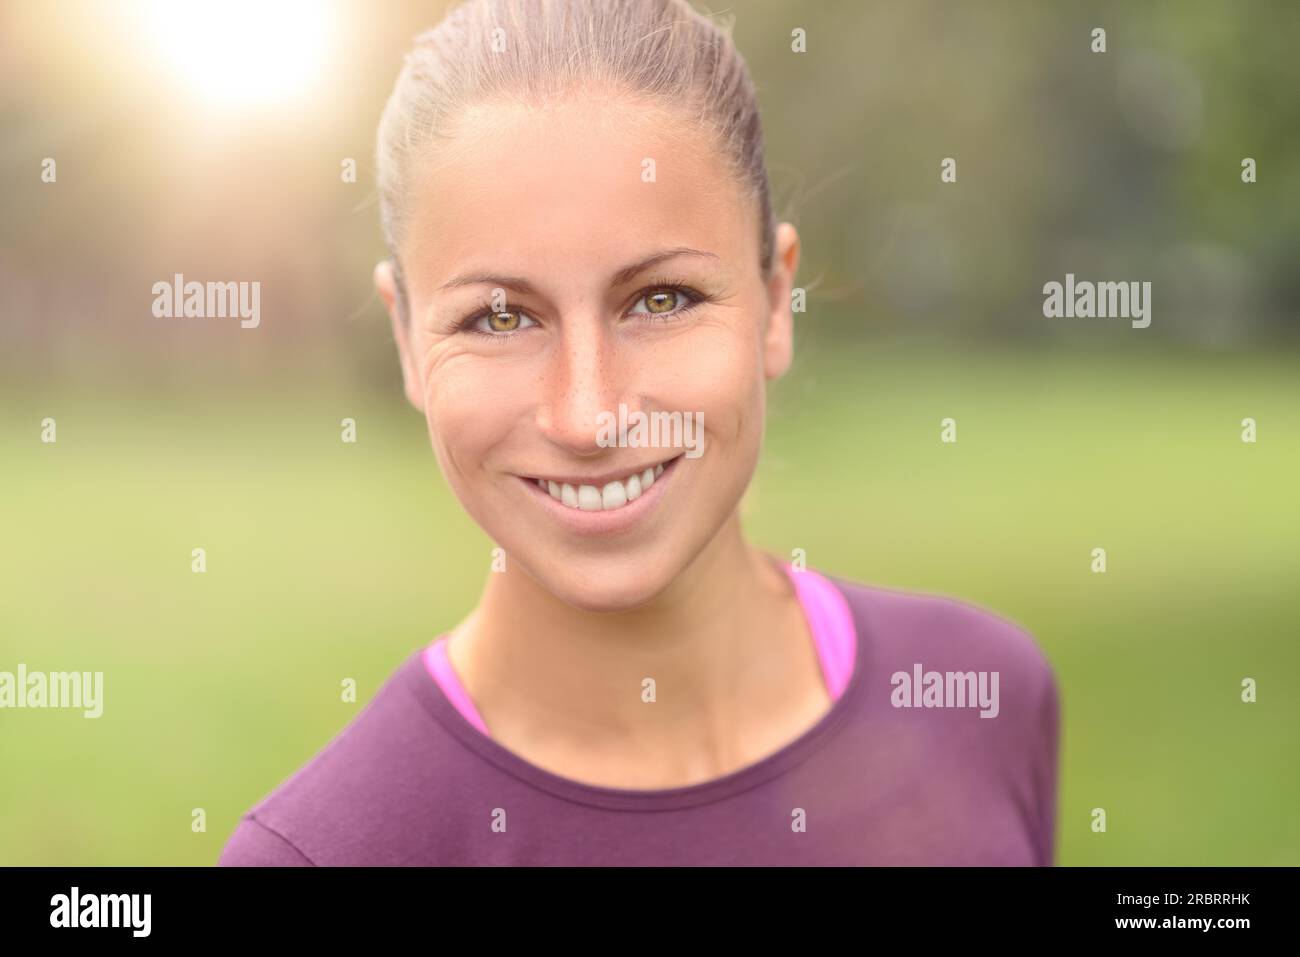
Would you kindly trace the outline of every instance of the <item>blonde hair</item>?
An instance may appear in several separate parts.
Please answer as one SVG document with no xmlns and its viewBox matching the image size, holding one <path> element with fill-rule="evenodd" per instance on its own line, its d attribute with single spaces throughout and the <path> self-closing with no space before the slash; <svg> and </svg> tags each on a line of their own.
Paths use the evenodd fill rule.
<svg viewBox="0 0 1300 957">
<path fill-rule="evenodd" d="M 504 97 L 537 104 L 593 81 L 633 99 L 660 103 L 713 136 L 729 172 L 758 205 L 760 268 L 764 280 L 770 277 L 775 238 L 775 223 L 754 84 L 730 34 L 734 20 L 718 25 L 683 0 L 469 0 L 451 10 L 438 26 L 416 37 L 379 124 L 376 165 L 382 228 L 396 271 L 400 314 L 406 315 L 405 292 L 397 250 L 405 232 L 405 201 L 415 164 L 429 156 L 437 142 L 454 139 L 456 113 L 475 102 Z"/>
</svg>

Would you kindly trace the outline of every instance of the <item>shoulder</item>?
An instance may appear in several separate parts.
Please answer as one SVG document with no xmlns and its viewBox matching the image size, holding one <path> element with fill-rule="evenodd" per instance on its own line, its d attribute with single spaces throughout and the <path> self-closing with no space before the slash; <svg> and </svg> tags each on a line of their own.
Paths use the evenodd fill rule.
<svg viewBox="0 0 1300 957">
<path fill-rule="evenodd" d="M 454 746 L 413 691 L 413 683 L 425 677 L 418 651 L 401 664 L 362 709 L 334 738 L 243 815 L 220 855 L 219 865 L 322 865 L 401 861 L 409 852 L 403 827 L 417 809 L 416 797 L 436 801 L 442 784 L 438 771 L 446 768 Z"/>
<path fill-rule="evenodd" d="M 1004 849 L 1020 842 L 1033 850 L 1027 860 L 1050 865 L 1054 857 L 1060 721 L 1059 689 L 1054 670 L 1031 631 L 1019 622 L 974 603 L 946 596 L 884 588 L 831 578 L 850 606 L 857 631 L 857 666 L 863 727 L 900 743 L 918 780 L 934 781 L 936 768 L 948 792 L 961 795 Z"/>
<path fill-rule="evenodd" d="M 237 827 L 225 845 L 218 861 L 218 866 L 316 866 L 314 862 L 289 840 L 261 822 L 251 812 L 242 817 Z"/>
<path fill-rule="evenodd" d="M 881 587 L 830 577 L 850 608 L 857 633 L 856 678 L 865 706 L 862 719 L 924 735 L 928 752 L 945 754 L 944 762 L 973 761 L 988 769 L 1039 782 L 1038 796 L 1049 802 L 1058 761 L 1061 709 L 1059 683 L 1052 665 L 1031 631 L 1018 621 L 970 601 L 942 595 Z"/>
<path fill-rule="evenodd" d="M 859 648 L 877 670 L 913 669 L 919 663 L 923 670 L 997 672 L 1003 688 L 1030 700 L 1036 708 L 1055 708 L 1058 692 L 1057 680 L 1049 660 L 1030 629 L 1015 619 L 970 601 L 944 595 L 875 586 L 827 575 L 848 603 L 857 631 Z"/>
</svg>

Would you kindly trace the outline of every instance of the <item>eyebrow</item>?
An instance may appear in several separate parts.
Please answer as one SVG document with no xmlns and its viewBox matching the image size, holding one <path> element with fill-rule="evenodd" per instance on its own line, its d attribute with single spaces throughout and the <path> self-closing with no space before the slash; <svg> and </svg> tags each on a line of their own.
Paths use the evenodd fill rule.
<svg viewBox="0 0 1300 957">
<path fill-rule="evenodd" d="M 620 269 L 612 276 L 611 285 L 616 286 L 625 284 L 641 272 L 665 260 L 679 256 L 688 255 L 716 260 L 720 258 L 716 254 L 688 247 L 674 247 L 652 254 L 644 259 Z M 454 277 L 438 287 L 438 292 L 454 288 L 472 285 L 485 284 L 512 289 L 525 294 L 536 294 L 536 290 L 531 283 L 521 277 L 509 276 L 490 273 L 469 273 Z"/>
</svg>

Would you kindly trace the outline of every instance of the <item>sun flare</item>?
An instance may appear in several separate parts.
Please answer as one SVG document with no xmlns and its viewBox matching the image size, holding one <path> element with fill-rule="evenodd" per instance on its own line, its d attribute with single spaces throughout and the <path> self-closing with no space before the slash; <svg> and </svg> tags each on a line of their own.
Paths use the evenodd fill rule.
<svg viewBox="0 0 1300 957">
<path fill-rule="evenodd" d="M 148 27 L 162 56 L 175 76 L 207 99 L 232 106 L 284 101 L 304 91 L 320 75 L 333 23 L 332 4 L 307 0 L 186 0 L 154 0 L 145 11 Z"/>
</svg>

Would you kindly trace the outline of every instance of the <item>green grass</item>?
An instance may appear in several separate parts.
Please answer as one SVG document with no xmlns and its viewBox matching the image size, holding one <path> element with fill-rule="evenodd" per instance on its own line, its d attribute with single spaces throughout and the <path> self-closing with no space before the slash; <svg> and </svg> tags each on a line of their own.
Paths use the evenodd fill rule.
<svg viewBox="0 0 1300 957">
<path fill-rule="evenodd" d="M 1297 624 L 1300 523 L 1300 381 L 1294 356 L 956 354 L 890 347 L 840 354 L 806 349 L 794 373 L 772 390 L 764 458 L 745 507 L 750 537 L 777 552 L 805 548 L 810 566 L 858 580 L 956 596 L 992 608 L 1032 629 L 1061 681 L 1064 727 L 1057 858 L 1061 864 L 1300 864 L 1300 782 Z M 105 671 L 105 715 L 97 720 L 55 711 L 0 711 L 0 864 L 212 864 L 239 815 L 338 732 L 410 650 L 459 619 L 478 596 L 491 548 L 439 478 L 419 417 L 399 403 L 349 389 L 281 387 L 255 395 L 71 393 L 35 400 L 26 388 L 3 396 L 0 669 Z M 337 426 L 343 415 L 358 418 L 359 444 L 341 444 Z M 47 414 L 58 418 L 58 445 L 41 445 L 38 422 Z M 1240 419 L 1258 419 L 1258 444 L 1239 441 Z M 939 443 L 939 420 L 957 419 L 958 443 Z M 1091 548 L 1107 548 L 1109 572 L 1089 572 Z M 208 574 L 190 573 L 192 547 L 207 548 Z M 1239 702 L 1243 676 L 1258 679 L 1258 703 Z M 340 702 L 339 682 L 356 678 L 360 703 Z M 1107 809 L 1108 833 L 1090 832 L 1091 808 Z M 191 832 L 190 809 L 206 809 L 207 832 Z"/>
</svg>

